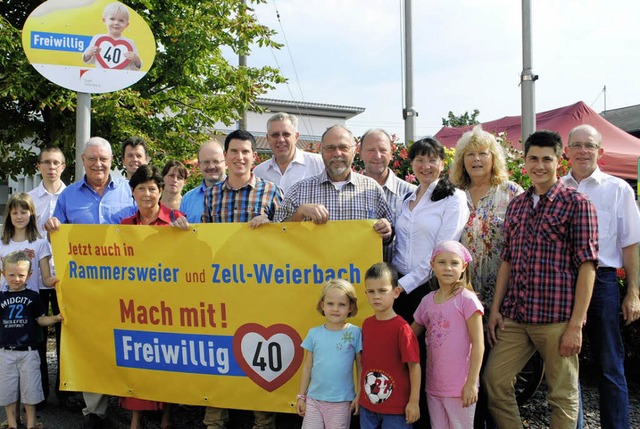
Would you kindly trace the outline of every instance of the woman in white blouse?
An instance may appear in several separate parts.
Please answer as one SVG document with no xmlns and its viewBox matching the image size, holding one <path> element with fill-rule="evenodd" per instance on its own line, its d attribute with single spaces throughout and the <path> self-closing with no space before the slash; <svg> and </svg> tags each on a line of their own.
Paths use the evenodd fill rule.
<svg viewBox="0 0 640 429">
<path fill-rule="evenodd" d="M 465 192 L 454 188 L 447 176 L 442 174 L 444 168 L 445 156 L 444 146 L 435 139 L 428 137 L 417 141 L 410 147 L 408 155 L 414 173 L 420 184 L 417 190 L 406 196 L 397 215 L 395 226 L 396 246 L 393 263 L 400 274 L 399 283 L 403 292 L 393 305 L 397 313 L 410 323 L 413 321 L 413 313 L 422 299 L 429 291 L 428 281 L 431 273 L 430 258 L 431 253 L 436 244 L 448 240 L 458 241 L 469 214 Z"/>
</svg>

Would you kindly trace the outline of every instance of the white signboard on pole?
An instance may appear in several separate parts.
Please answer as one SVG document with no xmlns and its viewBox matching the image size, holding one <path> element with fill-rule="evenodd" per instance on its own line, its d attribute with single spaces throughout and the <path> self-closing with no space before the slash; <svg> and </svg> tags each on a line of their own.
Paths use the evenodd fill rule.
<svg viewBox="0 0 640 429">
<path fill-rule="evenodd" d="M 127 88 L 144 77 L 154 61 L 156 48 L 154 37 L 148 25 L 140 15 L 124 4 L 110 0 L 48 0 L 34 10 L 25 23 L 22 34 L 23 48 L 30 62 L 40 74 L 59 86 L 82 93 L 105 93 Z"/>
</svg>

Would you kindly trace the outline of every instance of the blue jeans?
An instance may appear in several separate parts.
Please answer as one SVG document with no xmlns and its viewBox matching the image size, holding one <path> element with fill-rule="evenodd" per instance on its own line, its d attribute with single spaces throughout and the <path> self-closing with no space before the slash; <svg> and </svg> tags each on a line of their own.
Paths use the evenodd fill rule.
<svg viewBox="0 0 640 429">
<path fill-rule="evenodd" d="M 412 429 L 412 424 L 406 423 L 406 418 L 404 414 L 381 414 L 370 411 L 363 407 L 360 407 L 360 429 Z"/>
<path fill-rule="evenodd" d="M 587 315 L 586 331 L 589 341 L 591 353 L 598 378 L 598 382 L 600 402 L 600 422 L 602 428 L 628 429 L 630 425 L 628 388 L 624 372 L 624 349 L 621 335 L 620 316 L 620 293 L 615 269 L 598 269 L 592 296 Z"/>
</svg>

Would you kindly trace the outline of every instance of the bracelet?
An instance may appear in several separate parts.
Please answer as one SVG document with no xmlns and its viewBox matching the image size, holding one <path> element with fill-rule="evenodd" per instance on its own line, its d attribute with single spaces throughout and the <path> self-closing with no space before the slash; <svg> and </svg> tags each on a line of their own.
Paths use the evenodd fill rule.
<svg viewBox="0 0 640 429">
<path fill-rule="evenodd" d="M 306 395 L 300 394 L 299 394 L 295 397 L 298 397 L 296 398 L 302 400 L 306 402 Z"/>
</svg>

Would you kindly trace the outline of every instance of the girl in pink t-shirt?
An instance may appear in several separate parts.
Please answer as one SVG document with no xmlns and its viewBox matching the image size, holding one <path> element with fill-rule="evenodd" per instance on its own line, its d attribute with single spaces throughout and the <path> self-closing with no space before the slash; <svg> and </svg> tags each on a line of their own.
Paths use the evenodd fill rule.
<svg viewBox="0 0 640 429">
<path fill-rule="evenodd" d="M 427 401 L 432 428 L 464 429 L 473 427 L 476 401 L 477 403 L 479 375 L 484 349 L 482 322 L 483 307 L 472 288 L 468 264 L 472 259 L 467 249 L 457 241 L 445 241 L 435 247 L 431 256 L 431 266 L 437 280 L 439 289 L 428 294 L 421 302 L 415 313 L 412 328 L 416 335 L 425 334 L 427 350 L 426 375 Z"/>
</svg>

